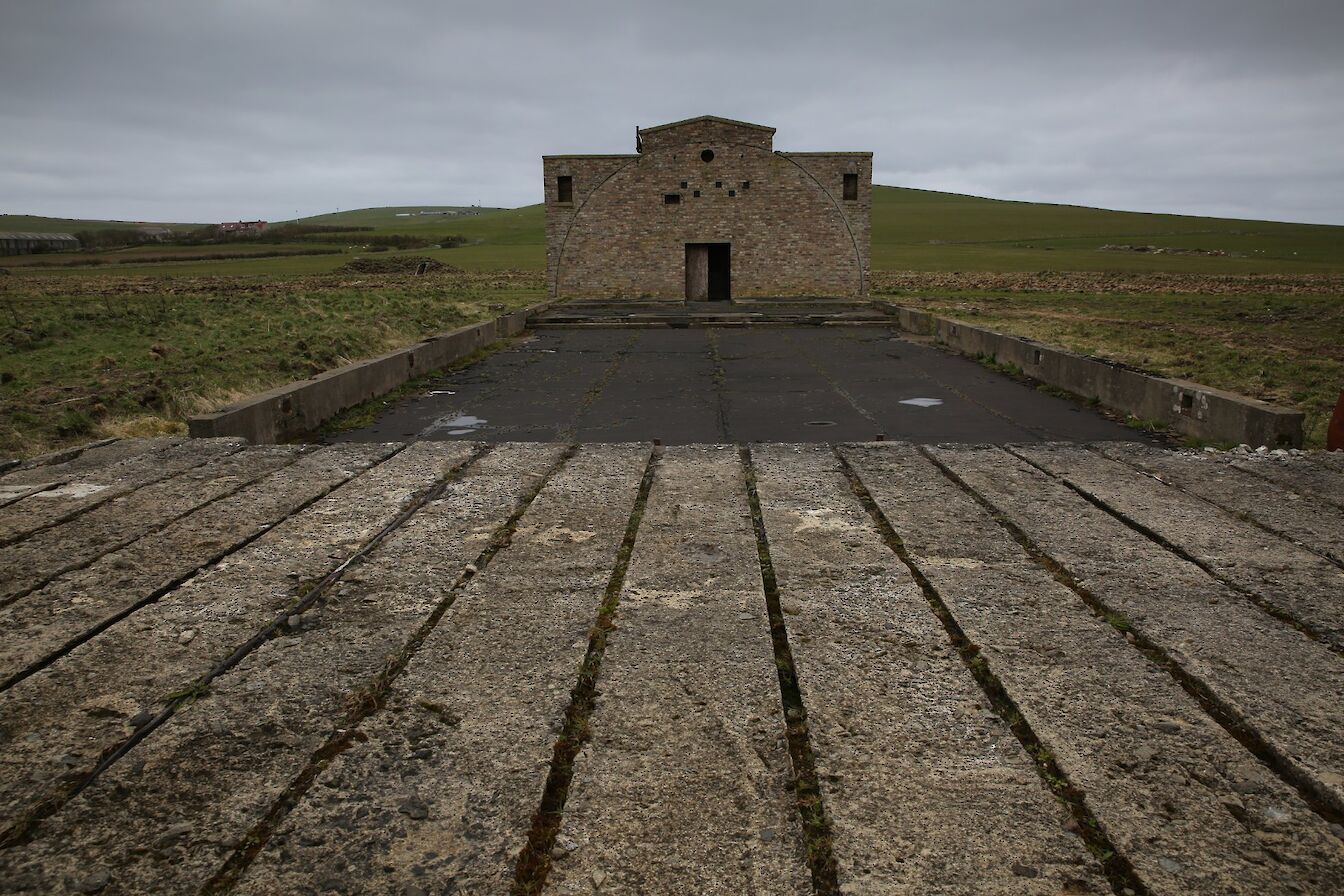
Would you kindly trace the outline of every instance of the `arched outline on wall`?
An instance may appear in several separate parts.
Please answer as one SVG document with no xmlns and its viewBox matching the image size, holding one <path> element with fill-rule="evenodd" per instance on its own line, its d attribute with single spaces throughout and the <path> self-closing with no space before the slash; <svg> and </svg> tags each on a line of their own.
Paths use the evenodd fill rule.
<svg viewBox="0 0 1344 896">
<path fill-rule="evenodd" d="M 854 250 L 859 282 L 858 295 L 863 296 L 866 284 L 862 255 L 847 215 L 832 194 L 805 168 L 785 153 L 778 151 L 768 151 L 752 144 L 740 143 L 722 143 L 717 145 L 738 147 L 765 152 L 785 159 L 795 166 L 831 203 L 851 240 Z M 555 261 L 555 277 L 550 298 L 559 298 L 564 252 L 569 236 L 587 204 L 610 180 L 630 166 L 636 164 L 643 158 L 650 158 L 657 153 L 695 144 L 687 143 L 636 156 L 614 169 L 591 190 L 575 210 L 560 242 Z"/>
<path fill-rule="evenodd" d="M 854 248 L 859 280 L 859 286 L 858 295 L 864 295 L 865 285 L 865 277 L 862 256 L 855 236 L 850 225 L 848 217 L 831 192 L 818 181 L 815 176 L 787 154 L 779 151 L 774 151 L 774 154 L 787 160 L 797 168 L 814 183 L 831 202 L 851 239 Z"/>
<path fill-rule="evenodd" d="M 562 270 L 562 262 L 569 235 L 584 209 L 592 198 L 604 187 L 607 182 L 632 164 L 637 164 L 644 155 L 637 155 L 613 170 L 599 182 L 597 186 L 586 194 L 584 199 L 575 209 L 558 247 L 555 263 L 555 277 L 550 298 L 557 298 L 560 293 L 560 286 Z"/>
</svg>

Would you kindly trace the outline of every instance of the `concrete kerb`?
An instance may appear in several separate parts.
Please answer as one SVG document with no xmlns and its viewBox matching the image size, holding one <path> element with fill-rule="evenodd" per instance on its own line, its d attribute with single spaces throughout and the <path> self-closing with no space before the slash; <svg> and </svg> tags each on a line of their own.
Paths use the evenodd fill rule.
<svg viewBox="0 0 1344 896">
<path fill-rule="evenodd" d="M 438 370 L 496 341 L 523 333 L 529 317 L 547 309 L 554 303 L 545 301 L 475 325 L 465 326 L 385 354 L 322 373 L 308 380 L 287 384 L 237 402 L 221 410 L 188 418 L 189 435 L 198 438 L 229 436 L 243 437 L 253 444 L 271 444 L 309 432 L 342 411 L 389 392 L 409 380 Z"/>
<path fill-rule="evenodd" d="M 1028 339 L 1002 334 L 950 318 L 945 318 L 886 302 L 874 301 L 873 305 L 894 316 L 904 331 L 931 337 L 961 354 L 991 358 L 998 363 L 1015 365 L 1032 379 L 1096 401 L 1109 409 L 1147 421 L 1156 421 L 1183 435 L 1214 441 L 1273 447 L 1302 447 L 1304 413 L 1183 380 L 1149 375 L 1106 360 L 1082 356 Z"/>
</svg>

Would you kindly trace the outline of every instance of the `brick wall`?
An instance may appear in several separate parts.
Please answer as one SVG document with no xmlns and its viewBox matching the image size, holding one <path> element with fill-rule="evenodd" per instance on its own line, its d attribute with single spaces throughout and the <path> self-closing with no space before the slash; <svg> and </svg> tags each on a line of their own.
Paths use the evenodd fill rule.
<svg viewBox="0 0 1344 896">
<path fill-rule="evenodd" d="M 543 161 L 546 186 L 547 279 L 552 296 L 682 299 L 685 287 L 685 243 L 726 242 L 732 245 L 732 292 L 734 297 L 805 295 L 850 296 L 866 294 L 869 265 L 872 153 L 773 153 L 771 129 L 712 119 L 698 119 L 641 132 L 642 154 L 615 156 L 547 156 Z M 558 203 L 557 177 L 573 177 L 573 202 Z M 844 174 L 858 175 L 858 200 L 843 200 Z M 664 202 L 668 194 L 681 196 L 677 205 Z M 701 160 L 705 148 L 714 152 L 712 161 Z"/>
</svg>

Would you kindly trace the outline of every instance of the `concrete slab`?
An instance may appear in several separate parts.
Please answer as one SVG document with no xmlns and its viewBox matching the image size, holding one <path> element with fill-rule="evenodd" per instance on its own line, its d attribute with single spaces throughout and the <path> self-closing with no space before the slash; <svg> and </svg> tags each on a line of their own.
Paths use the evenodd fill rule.
<svg viewBox="0 0 1344 896">
<path fill-rule="evenodd" d="M 1330 510 L 1297 521 L 1254 501 L 1323 509 L 1344 466 L 1334 457 L 1208 455 L 1209 472 L 1184 455 L 1127 446 L 1014 446 L 1054 472 L 1050 475 L 999 447 L 752 445 L 759 529 L 737 444 L 662 448 L 645 505 L 640 479 L 652 445 L 502 443 L 492 448 L 458 437 L 410 446 L 356 443 L 311 452 L 221 496 L 222 472 L 260 471 L 288 450 L 215 443 L 120 442 L 42 465 L 56 480 L 105 486 L 109 499 L 62 492 L 51 515 L 32 515 L 17 498 L 0 569 L 60 568 L 63 531 L 80 563 L 5 608 L 0 687 L 0 893 L 302 892 L 802 893 L 1209 894 L 1335 893 L 1344 887 L 1344 656 L 1251 601 L 1248 590 L 1295 612 L 1329 605 L 1302 572 L 1330 574 L 1341 518 Z M 672 338 L 563 360 L 540 351 L 513 361 L 571 371 L 561 430 L 581 434 L 595 410 L 618 428 L 626 359 L 644 345 L 668 371 L 695 369 L 711 389 L 668 392 L 702 415 L 698 433 L 784 426 L 792 404 L 767 393 L 786 382 L 806 414 L 818 382 L 849 412 L 828 429 L 862 428 L 887 396 L 850 388 L 832 357 L 848 344 L 800 337 L 791 350 L 807 363 L 784 366 L 756 330 L 662 331 Z M 1051 421 L 1024 416 L 1000 423 L 1044 440 Z M 615 583 L 624 582 L 614 616 L 594 614 Z M 757 421 L 718 411 L 760 398 Z M 108 507 L 132 508 L 124 546 Z M 975 373 L 938 381 L 971 396 Z M 537 433 L 556 430 L 537 404 Z"/>
<path fill-rule="evenodd" d="M 10 547 L 0 559 L 0 607 L 10 603 L 61 574 L 79 568 L 116 549 L 161 528 L 211 502 L 227 496 L 299 459 L 304 449 L 294 446 L 272 446 L 268 450 L 226 455 L 174 477 L 144 487 L 86 512 L 63 527 L 45 529 Z"/>
<path fill-rule="evenodd" d="M 735 449 L 722 446 L 673 449 L 663 458 L 647 506 L 604 659 L 598 704 L 591 720 L 592 740 L 578 755 L 560 834 L 576 846 L 552 871 L 545 892 L 559 894 L 617 893 L 802 894 L 810 889 L 798 819 L 788 785 L 789 762 L 769 627 L 743 473 Z"/>
<path fill-rule="evenodd" d="M 564 440 L 608 442 L 661 440 L 664 444 L 771 441 L 827 443 L 885 437 L 927 443 L 946 441 L 1008 442 L 1111 440 L 1151 442 L 1151 438 L 1073 402 L 1048 395 L 952 353 L 909 340 L 890 327 L 785 327 L 769 328 L 545 330 L 462 371 L 436 379 L 421 394 L 392 406 L 367 428 L 333 435 L 334 441 L 407 439 Z M 906 403 L 931 398 L 935 403 Z"/>
<path fill-rule="evenodd" d="M 150 601 L 167 594 L 198 572 L 203 571 L 332 490 L 392 454 L 395 446 L 371 443 L 339 446 L 305 454 L 282 476 L 273 476 L 193 512 L 162 529 L 103 556 L 86 568 L 67 573 L 39 590 L 0 611 L 0 627 L 12 635 L 0 644 L 0 680 L 6 687 L 64 649 L 71 649 Z M 263 449 L 246 455 L 269 454 Z"/>
</svg>

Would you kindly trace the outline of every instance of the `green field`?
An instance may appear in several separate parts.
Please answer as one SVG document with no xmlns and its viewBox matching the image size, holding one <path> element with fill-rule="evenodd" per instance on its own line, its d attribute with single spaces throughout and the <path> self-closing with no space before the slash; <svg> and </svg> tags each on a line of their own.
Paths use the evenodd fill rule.
<svg viewBox="0 0 1344 896">
<path fill-rule="evenodd" d="M 461 215 L 397 217 L 431 207 L 365 209 L 303 219 L 300 223 L 373 228 L 374 234 L 460 235 L 469 241 L 459 248 L 409 250 L 464 270 L 422 277 L 337 272 L 339 265 L 371 251 L 359 248 L 360 232 L 334 236 L 330 242 L 250 243 L 245 239 L 193 247 L 156 244 L 120 250 L 0 259 L 0 343 L 0 454 L 25 454 L 102 435 L 182 430 L 184 415 L 541 298 L 544 261 L 543 209 L 536 205 L 510 210 L 459 208 Z M 1322 445 L 1330 410 L 1344 382 L 1344 227 L 1159 215 L 994 200 L 902 188 L 876 187 L 873 214 L 873 293 L 1152 370 L 1306 410 L 1309 444 Z M 0 215 L 0 230 L 68 231 L 120 226 L 116 223 Z M 1107 243 L 1221 251 L 1222 256 L 1101 250 Z M 210 253 L 249 255 L 336 249 L 336 254 L 204 259 Z M 76 267 L 43 267 L 50 262 L 82 262 Z"/>
<path fill-rule="evenodd" d="M 1344 274 L 1344 227 L 1112 211 L 1072 206 L 1016 202 L 913 189 L 875 186 L 872 227 L 872 266 L 875 271 L 1096 271 L 1213 274 Z M 541 270 L 545 266 L 542 205 L 502 210 L 431 206 L 364 209 L 303 218 L 296 223 L 372 227 L 374 233 L 429 236 L 460 235 L 470 240 L 464 247 L 441 250 L 414 250 L 470 271 Z M 334 257 L 286 264 L 273 260 L 214 262 L 231 274 L 315 273 L 335 269 L 343 260 Z M 0 216 L 0 230 L 73 230 L 105 223 Z M 1167 254 L 1101 250 L 1102 245 L 1136 245 L 1226 252 L 1223 256 Z M 398 212 L 451 208 L 461 216 L 396 217 Z M 213 270 L 195 262 L 170 262 L 160 273 L 173 273 L 180 263 L 190 267 L 178 273 L 201 274 Z M 327 244 L 348 251 L 358 235 Z M 156 273 L 149 265 L 126 273 Z M 247 243 L 240 239 L 228 244 L 230 248 Z"/>
</svg>

